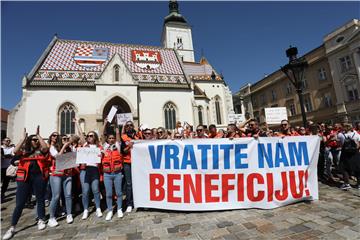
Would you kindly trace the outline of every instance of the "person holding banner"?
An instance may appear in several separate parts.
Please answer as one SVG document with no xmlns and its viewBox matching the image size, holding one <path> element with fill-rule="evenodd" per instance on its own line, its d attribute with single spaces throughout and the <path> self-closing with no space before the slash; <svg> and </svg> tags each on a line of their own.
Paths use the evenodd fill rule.
<svg viewBox="0 0 360 240">
<path fill-rule="evenodd" d="M 66 214 L 67 213 L 66 221 L 69 225 L 73 222 L 72 211 L 72 177 L 73 173 L 72 169 L 60 170 L 56 170 L 56 157 L 67 152 L 71 152 L 71 147 L 70 149 L 71 141 L 67 141 L 62 147 L 59 153 L 57 153 L 57 149 L 53 149 L 56 153 L 51 154 L 52 163 L 50 175 L 50 183 L 52 194 L 52 198 L 50 204 L 50 217 L 48 223 L 48 227 L 55 227 L 59 225 L 55 217 L 56 212 L 62 191 L 65 197 Z"/>
<path fill-rule="evenodd" d="M 12 217 L 11 226 L 2 238 L 6 240 L 12 238 L 15 232 L 15 228 L 20 218 L 28 196 L 32 189 L 35 194 L 37 203 L 38 229 L 42 230 L 46 228 L 45 219 L 45 204 L 44 200 L 45 194 L 46 184 L 49 174 L 50 160 L 49 162 L 48 153 L 49 149 L 46 143 L 40 135 L 40 128 L 38 125 L 36 134 L 28 136 L 25 128 L 23 137 L 14 149 L 14 155 L 20 157 L 18 168 L 16 175 L 17 186 L 16 197 L 16 205 Z"/>
<path fill-rule="evenodd" d="M 205 133 L 203 125 L 198 125 L 196 129 L 196 136 L 193 138 L 208 138 L 208 137 Z"/>
<path fill-rule="evenodd" d="M 123 218 L 122 205 L 122 171 L 123 167 L 122 160 L 123 160 L 120 154 L 120 135 L 119 130 L 120 129 L 116 128 L 116 136 L 111 133 L 107 135 L 107 140 L 104 144 L 104 156 L 102 159 L 102 169 L 104 176 L 104 181 L 106 194 L 106 198 L 107 208 L 108 212 L 105 219 L 106 221 L 110 221 L 113 216 L 113 185 L 116 193 L 117 203 L 117 218 Z M 108 122 L 105 120 L 105 124 Z"/>
<path fill-rule="evenodd" d="M 210 126 L 209 124 L 209 133 L 208 138 L 223 138 L 223 134 L 220 132 L 218 132 L 215 124 L 211 124 Z"/>
<path fill-rule="evenodd" d="M 296 132 L 291 132 L 289 121 L 284 119 L 284 120 L 281 121 L 281 125 L 280 126 L 281 128 L 279 133 L 278 134 L 279 137 L 292 136 L 298 136 L 300 135 Z"/>
<path fill-rule="evenodd" d="M 131 172 L 131 150 L 133 146 L 133 140 L 137 140 L 136 132 L 134 128 L 134 125 L 132 121 L 128 121 L 123 128 L 123 133 L 121 136 L 121 150 L 123 161 L 124 172 L 126 184 L 126 203 L 127 207 L 126 212 L 129 213 L 132 211 L 133 205 L 132 181 Z M 158 134 L 159 132 L 159 128 L 158 128 Z"/>
<path fill-rule="evenodd" d="M 84 211 L 83 214 L 82 219 L 85 220 L 88 218 L 89 214 L 88 207 L 89 209 L 89 196 L 90 186 L 94 197 L 96 209 L 96 217 L 102 217 L 102 212 L 100 206 L 100 193 L 99 188 L 100 174 L 99 165 L 91 163 L 89 164 L 80 164 L 80 178 L 82 189 L 82 199 Z M 86 142 L 84 147 L 97 148 L 103 149 L 100 143 L 99 138 L 95 131 L 90 131 L 86 137 Z"/>
<path fill-rule="evenodd" d="M 233 139 L 234 138 L 240 138 L 242 133 L 238 129 L 235 124 L 228 124 L 227 130 L 227 134 L 226 134 L 225 138 Z"/>
</svg>

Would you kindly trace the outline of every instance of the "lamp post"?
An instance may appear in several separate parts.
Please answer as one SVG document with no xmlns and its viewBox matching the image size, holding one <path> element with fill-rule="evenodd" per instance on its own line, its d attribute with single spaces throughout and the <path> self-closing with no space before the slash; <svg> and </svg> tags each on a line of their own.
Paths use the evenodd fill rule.
<svg viewBox="0 0 360 240">
<path fill-rule="evenodd" d="M 303 124 L 304 127 L 306 127 L 307 123 L 305 110 L 303 96 L 303 89 L 304 87 L 302 83 L 305 68 L 308 66 L 308 62 L 303 58 L 297 58 L 298 51 L 296 47 L 294 47 L 290 46 L 290 48 L 286 50 L 286 54 L 289 59 L 289 63 L 282 67 L 281 66 L 281 70 L 287 77 L 294 86 L 298 95 L 300 104 Z"/>
</svg>

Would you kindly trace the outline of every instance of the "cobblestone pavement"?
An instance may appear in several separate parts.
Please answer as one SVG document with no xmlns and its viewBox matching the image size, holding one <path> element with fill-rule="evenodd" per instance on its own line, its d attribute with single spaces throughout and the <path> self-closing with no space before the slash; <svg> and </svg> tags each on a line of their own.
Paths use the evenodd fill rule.
<svg viewBox="0 0 360 240">
<path fill-rule="evenodd" d="M 81 215 L 76 216 L 73 224 L 68 225 L 64 218 L 59 220 L 59 227 L 38 231 L 35 220 L 35 209 L 25 209 L 17 227 L 14 239 L 107 239 L 111 240 L 130 239 L 262 239 L 289 239 L 293 240 L 300 239 L 360 239 L 360 190 L 354 189 L 343 191 L 335 187 L 331 187 L 320 183 L 320 200 L 312 202 L 303 202 L 271 210 L 262 210 L 256 209 L 210 212 L 194 212 L 190 213 L 153 210 L 142 210 L 126 215 L 121 219 L 117 219 L 116 214 L 111 222 L 106 222 L 104 217 L 98 219 L 93 211 L 88 220 L 81 220 Z M 1 209 L 2 216 L 1 223 L 2 236 L 8 227 L 15 201 L 14 197 L 15 185 L 11 184 L 9 194 L 11 200 L 2 204 Z"/>
</svg>

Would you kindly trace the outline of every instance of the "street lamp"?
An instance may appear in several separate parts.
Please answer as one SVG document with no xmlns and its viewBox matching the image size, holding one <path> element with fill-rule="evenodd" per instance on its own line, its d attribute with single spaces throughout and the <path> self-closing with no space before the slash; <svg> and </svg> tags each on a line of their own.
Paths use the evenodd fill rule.
<svg viewBox="0 0 360 240">
<path fill-rule="evenodd" d="M 298 51 L 296 47 L 294 47 L 290 46 L 290 48 L 286 50 L 286 54 L 289 59 L 289 63 L 282 67 L 281 66 L 281 70 L 287 77 L 294 86 L 298 95 L 300 104 L 303 124 L 304 127 L 306 127 L 307 123 L 305 110 L 303 96 L 303 89 L 304 87 L 302 83 L 305 68 L 308 66 L 308 62 L 306 61 L 304 57 L 300 58 L 297 58 Z"/>
</svg>

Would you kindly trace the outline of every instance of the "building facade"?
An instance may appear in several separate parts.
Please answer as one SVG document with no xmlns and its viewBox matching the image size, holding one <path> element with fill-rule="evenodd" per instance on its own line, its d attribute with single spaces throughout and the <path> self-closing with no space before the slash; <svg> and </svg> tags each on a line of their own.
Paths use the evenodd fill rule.
<svg viewBox="0 0 360 240">
<path fill-rule="evenodd" d="M 10 137 L 16 141 L 20 138 L 24 127 L 31 133 L 40 125 L 42 134 L 46 136 L 55 131 L 65 134 L 75 134 L 75 126 L 72 120 L 75 116 L 80 122 L 80 126 L 84 132 L 101 129 L 103 122 L 112 106 L 116 106 L 118 113 L 132 113 L 135 125 L 146 124 L 151 127 L 157 127 L 162 126 L 168 129 L 174 129 L 176 121 L 185 121 L 192 125 L 202 124 L 207 125 L 214 123 L 219 127 L 225 127 L 228 122 L 227 115 L 233 111 L 232 95 L 223 78 L 209 63 L 205 58 L 195 62 L 191 28 L 184 17 L 179 13 L 177 1 L 169 1 L 169 14 L 164 20 L 162 39 L 163 46 L 149 46 L 59 39 L 56 35 L 29 74 L 23 78 L 23 94 L 21 100 L 9 114 L 8 133 Z"/>
<path fill-rule="evenodd" d="M 309 64 L 305 71 L 302 84 L 304 96 L 304 103 L 307 119 L 316 122 L 325 122 L 330 123 L 348 121 L 355 122 L 360 120 L 360 100 L 359 96 L 360 82 L 360 22 L 354 19 L 340 28 L 325 36 L 323 44 L 307 53 L 303 56 Z M 295 88 L 280 69 L 255 83 L 247 85 L 240 89 L 234 96 L 235 110 L 237 102 L 242 104 L 240 108 L 244 109 L 245 113 L 255 118 L 260 122 L 265 122 L 265 108 L 272 107 L 286 107 L 289 120 L 295 125 L 301 125 L 302 121 L 300 103 Z M 250 99 L 251 108 L 248 102 L 244 101 L 245 98 Z"/>
</svg>

